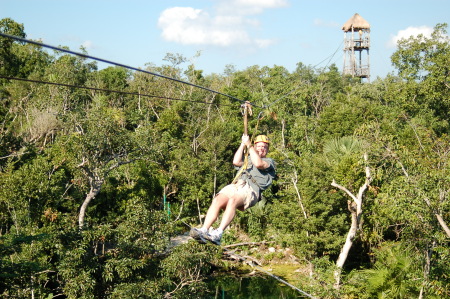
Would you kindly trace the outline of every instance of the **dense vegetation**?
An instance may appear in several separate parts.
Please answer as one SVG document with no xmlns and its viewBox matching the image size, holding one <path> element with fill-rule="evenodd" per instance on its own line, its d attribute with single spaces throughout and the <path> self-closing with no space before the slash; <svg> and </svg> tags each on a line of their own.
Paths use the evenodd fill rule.
<svg viewBox="0 0 450 299">
<path fill-rule="evenodd" d="M 186 230 L 186 225 L 198 225 L 214 194 L 233 179 L 232 156 L 239 143 L 243 128 L 239 102 L 229 97 L 145 73 L 112 66 L 99 70 L 95 61 L 0 36 L 0 294 L 5 298 L 107 298 L 189 298 L 206 296 L 205 278 L 221 265 L 220 250 L 191 242 L 167 252 L 170 237 Z M 254 241 L 269 240 L 289 248 L 310 267 L 311 273 L 300 287 L 314 296 L 325 298 L 441 298 L 450 295 L 450 197 L 450 47 L 445 24 L 437 24 L 431 38 L 421 36 L 400 41 L 391 61 L 398 72 L 365 84 L 341 75 L 334 65 L 321 69 L 314 69 L 299 62 L 292 74 L 282 66 L 253 66 L 241 71 L 229 66 L 222 74 L 204 74 L 181 55 L 167 54 L 163 66 L 147 65 L 149 71 L 196 84 L 252 103 L 254 112 L 249 119 L 249 133 L 265 133 L 273 140 L 269 155 L 276 160 L 278 177 L 271 190 L 265 192 L 265 203 L 237 216 L 224 241 L 233 242 L 241 232 L 249 235 Z M 8 18 L 0 21 L 0 32 L 26 38 L 25 27 Z M 354 199 L 360 190 L 361 210 L 354 235 L 346 241 L 355 211 Z M 345 243 L 351 245 L 347 257 L 339 257 Z M 54 82 L 62 85 L 38 83 L 33 81 Z"/>
</svg>

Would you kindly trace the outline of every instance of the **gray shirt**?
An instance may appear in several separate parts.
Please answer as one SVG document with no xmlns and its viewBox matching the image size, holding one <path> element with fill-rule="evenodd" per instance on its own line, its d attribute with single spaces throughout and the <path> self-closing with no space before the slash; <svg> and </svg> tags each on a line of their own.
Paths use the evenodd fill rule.
<svg viewBox="0 0 450 299">
<path fill-rule="evenodd" d="M 275 177 L 275 164 L 272 158 L 262 158 L 262 160 L 267 162 L 270 166 L 265 169 L 259 169 L 252 164 L 251 159 L 248 159 L 247 169 L 242 172 L 241 179 L 246 180 L 255 191 L 260 195 L 261 192 L 265 190 L 271 185 L 273 180 Z"/>
</svg>

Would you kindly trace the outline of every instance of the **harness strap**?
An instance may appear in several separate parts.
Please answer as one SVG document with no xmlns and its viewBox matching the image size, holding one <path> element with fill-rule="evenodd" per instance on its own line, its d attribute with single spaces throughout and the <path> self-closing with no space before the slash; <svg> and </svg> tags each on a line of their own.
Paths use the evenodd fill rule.
<svg viewBox="0 0 450 299">
<path fill-rule="evenodd" d="M 249 180 L 250 179 L 261 191 L 261 188 L 259 184 L 257 182 L 251 175 L 250 173 L 245 170 L 244 172 L 247 176 Z"/>
<path fill-rule="evenodd" d="M 243 165 L 238 172 L 232 182 L 234 184 L 236 183 L 242 174 L 245 169 L 246 171 L 246 169 L 248 165 L 248 159 L 249 153 L 247 147 L 245 147 L 244 150 L 244 163 Z"/>
</svg>

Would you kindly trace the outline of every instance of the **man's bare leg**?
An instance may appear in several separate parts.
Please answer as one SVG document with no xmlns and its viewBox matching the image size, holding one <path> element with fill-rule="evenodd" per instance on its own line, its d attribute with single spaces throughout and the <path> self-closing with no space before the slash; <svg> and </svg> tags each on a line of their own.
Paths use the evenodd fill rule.
<svg viewBox="0 0 450 299">
<path fill-rule="evenodd" d="M 225 209 L 227 206 L 228 201 L 228 197 L 222 194 L 217 194 L 214 198 L 210 206 L 206 215 L 204 223 L 202 227 L 202 229 L 208 230 L 217 219 L 219 215 L 219 213 L 221 209 Z"/>
<path fill-rule="evenodd" d="M 224 231 L 228 226 L 234 218 L 236 213 L 236 209 L 243 206 L 244 202 L 243 198 L 241 198 L 237 196 L 230 198 L 227 202 L 227 204 L 224 213 L 223 213 L 221 222 L 219 227 L 219 231 Z"/>
</svg>

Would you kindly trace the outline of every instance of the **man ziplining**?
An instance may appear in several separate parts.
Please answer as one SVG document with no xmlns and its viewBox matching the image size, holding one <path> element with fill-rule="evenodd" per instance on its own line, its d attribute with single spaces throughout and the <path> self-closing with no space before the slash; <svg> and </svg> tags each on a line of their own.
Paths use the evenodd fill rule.
<svg viewBox="0 0 450 299">
<path fill-rule="evenodd" d="M 242 141 L 233 158 L 233 164 L 239 171 L 237 176 L 233 182 L 220 190 L 213 200 L 208 210 L 203 226 L 199 229 L 191 227 L 190 236 L 198 241 L 203 242 L 209 241 L 217 245 L 220 245 L 223 232 L 231 222 L 235 216 L 237 208 L 242 211 L 253 206 L 260 200 L 262 191 L 266 190 L 272 183 L 275 176 L 275 164 L 272 158 L 266 158 L 269 148 L 269 141 L 268 137 L 264 135 L 259 135 L 255 139 L 253 146 L 248 135 L 245 132 L 242 137 Z M 218 228 L 209 230 L 218 217 L 221 209 L 224 210 L 220 224 Z M 245 156 L 248 152 L 248 157 Z"/>
</svg>

